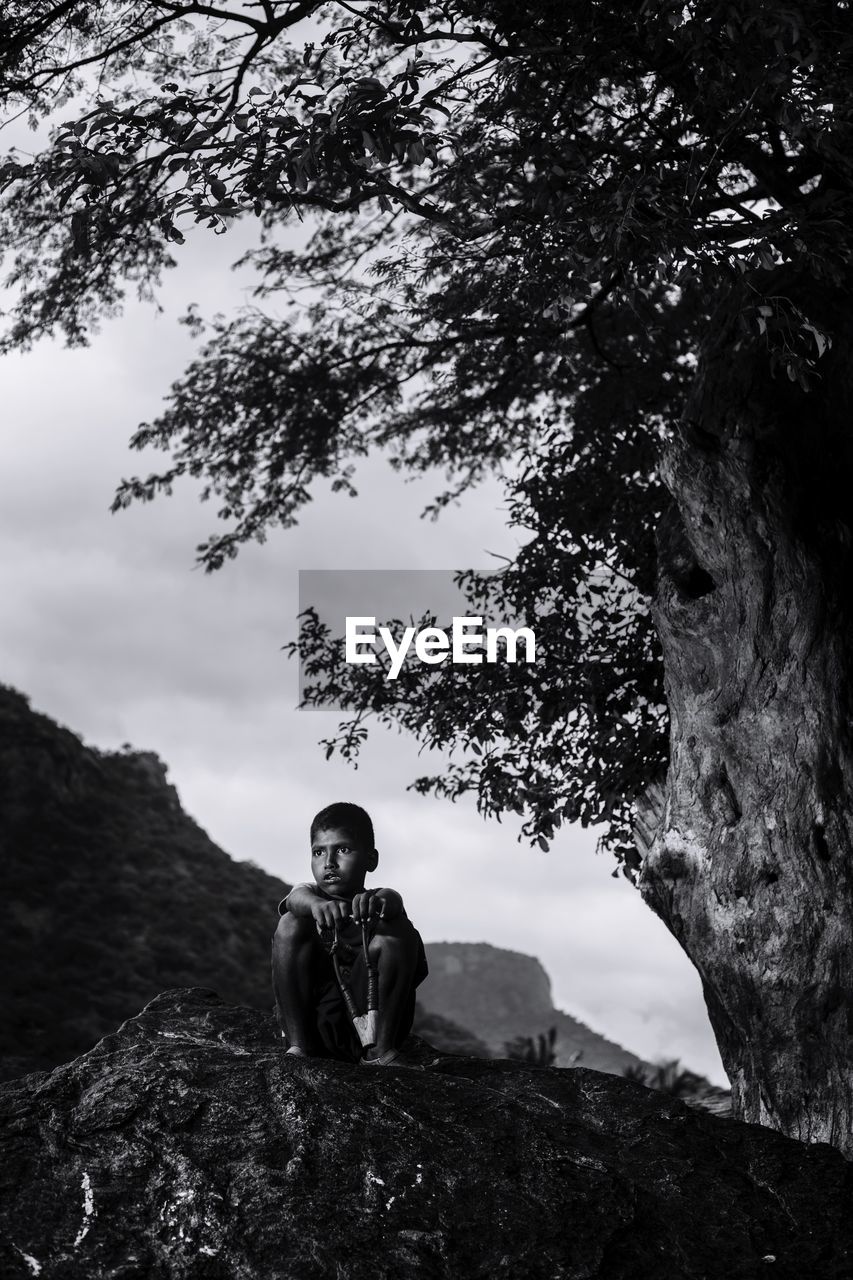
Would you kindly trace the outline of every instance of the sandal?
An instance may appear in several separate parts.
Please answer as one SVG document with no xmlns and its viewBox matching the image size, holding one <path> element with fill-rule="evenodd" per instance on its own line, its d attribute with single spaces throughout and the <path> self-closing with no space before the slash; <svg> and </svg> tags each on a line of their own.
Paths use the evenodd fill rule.
<svg viewBox="0 0 853 1280">
<path fill-rule="evenodd" d="M 358 1062 L 358 1066 L 370 1068 L 388 1066 L 395 1063 L 401 1056 L 399 1050 L 392 1048 L 375 1058 L 371 1059 L 361 1057 Z M 399 1062 L 398 1065 L 405 1065 L 404 1062 Z"/>
</svg>

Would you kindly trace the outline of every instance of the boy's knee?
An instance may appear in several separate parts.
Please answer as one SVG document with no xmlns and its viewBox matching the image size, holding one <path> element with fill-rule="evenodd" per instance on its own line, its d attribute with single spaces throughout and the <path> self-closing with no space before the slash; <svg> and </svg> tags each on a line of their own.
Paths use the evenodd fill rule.
<svg viewBox="0 0 853 1280">
<path fill-rule="evenodd" d="M 316 939 L 316 930 L 313 918 L 309 917 L 298 917 L 289 912 L 285 912 L 279 919 L 273 938 L 273 949 L 287 949 L 295 943 Z"/>
<path fill-rule="evenodd" d="M 387 950 L 392 950 L 406 954 L 415 952 L 417 944 L 417 934 L 415 928 L 407 918 L 402 916 L 389 920 L 377 920 L 374 924 L 373 935 L 370 940 L 369 951 L 374 954 Z"/>
</svg>

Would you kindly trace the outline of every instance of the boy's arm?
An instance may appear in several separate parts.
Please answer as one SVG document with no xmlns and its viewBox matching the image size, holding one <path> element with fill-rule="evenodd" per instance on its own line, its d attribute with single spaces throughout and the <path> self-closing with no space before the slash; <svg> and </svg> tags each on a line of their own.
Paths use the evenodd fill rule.
<svg viewBox="0 0 853 1280">
<path fill-rule="evenodd" d="M 337 922 L 346 922 L 350 913 L 350 907 L 347 902 L 326 897 L 313 885 L 305 883 L 294 886 L 285 900 L 287 911 L 298 918 L 312 917 L 319 931 L 324 928 L 333 928 Z"/>
</svg>

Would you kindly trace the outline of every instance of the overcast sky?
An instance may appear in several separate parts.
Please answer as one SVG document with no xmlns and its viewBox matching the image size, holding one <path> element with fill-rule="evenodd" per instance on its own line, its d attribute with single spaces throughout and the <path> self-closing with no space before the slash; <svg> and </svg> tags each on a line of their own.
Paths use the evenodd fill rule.
<svg viewBox="0 0 853 1280">
<path fill-rule="evenodd" d="M 160 294 L 164 313 L 134 302 L 84 350 L 69 351 L 51 343 L 3 361 L 0 520 L 2 524 L 0 679 L 30 695 L 34 707 L 67 725 L 94 746 L 153 749 L 166 761 L 185 808 L 225 850 L 290 881 L 308 877 L 308 825 L 315 811 L 334 799 L 354 799 L 373 813 L 382 865 L 375 882 L 398 887 L 425 940 L 485 941 L 540 957 L 552 980 L 556 1004 L 645 1058 L 675 1057 L 725 1084 L 696 973 L 673 939 L 606 857 L 595 857 L 595 833 L 566 829 L 547 855 L 517 842 L 518 821 L 484 822 L 472 806 L 414 796 L 405 786 L 426 769 L 413 741 L 391 732 L 373 736 L 356 771 L 338 761 L 326 762 L 317 743 L 340 719 L 333 713 L 297 710 L 297 670 L 280 649 L 295 634 L 299 569 L 440 569 L 494 566 L 488 553 L 513 553 L 498 483 L 484 487 L 433 524 L 418 517 L 441 480 L 406 483 L 379 457 L 360 467 L 358 500 L 318 490 L 299 527 L 246 551 L 212 577 L 193 567 L 193 548 L 213 530 L 213 508 L 199 504 L 190 489 L 113 517 L 108 508 L 119 478 L 148 468 L 126 445 L 137 423 L 156 415 L 163 396 L 195 349 L 177 318 L 193 300 L 205 315 L 238 305 L 245 282 L 228 270 L 248 234 L 239 230 L 223 238 L 194 234 Z"/>
</svg>

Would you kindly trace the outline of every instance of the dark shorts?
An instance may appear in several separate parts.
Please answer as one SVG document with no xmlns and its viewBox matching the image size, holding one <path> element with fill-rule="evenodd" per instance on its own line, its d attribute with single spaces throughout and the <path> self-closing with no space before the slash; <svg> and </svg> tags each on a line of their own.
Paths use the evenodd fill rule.
<svg viewBox="0 0 853 1280">
<path fill-rule="evenodd" d="M 358 1062 L 363 1052 L 339 988 L 329 950 L 332 938 L 322 936 L 323 948 L 317 950 L 314 988 L 312 995 L 312 1007 L 314 1011 L 316 1039 L 323 1046 L 324 1056 L 348 1062 Z M 348 944 L 339 955 L 339 965 L 360 1012 L 367 1009 L 367 970 L 361 943 L 361 930 L 353 926 L 341 939 Z M 395 1041 L 396 1047 L 400 1047 L 410 1033 L 414 1018 L 416 989 L 429 973 L 422 937 L 412 925 L 417 945 L 416 959 L 409 991 L 406 996 Z"/>
</svg>

